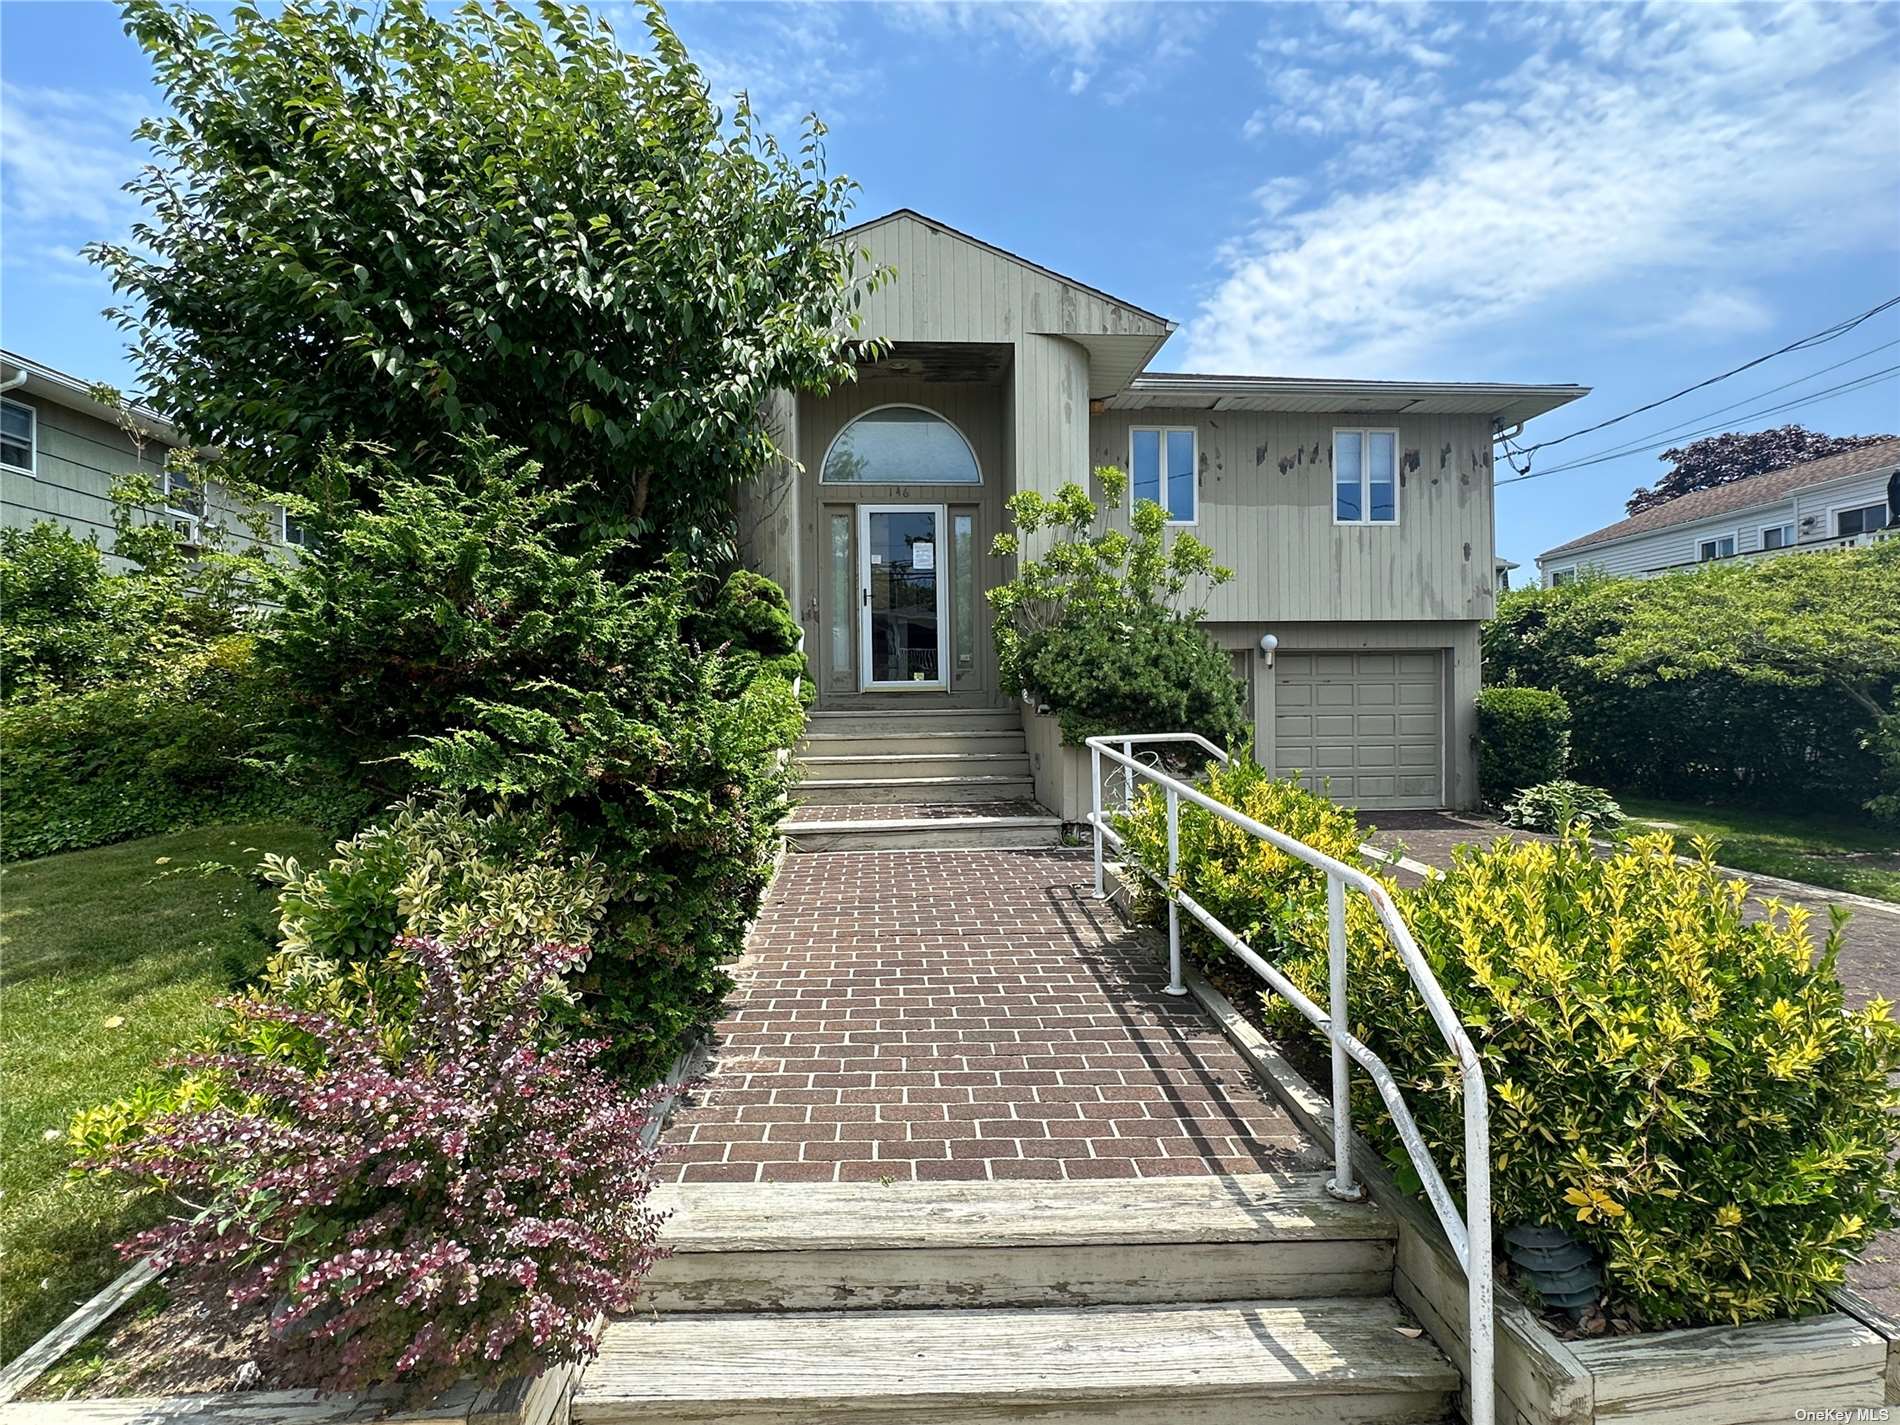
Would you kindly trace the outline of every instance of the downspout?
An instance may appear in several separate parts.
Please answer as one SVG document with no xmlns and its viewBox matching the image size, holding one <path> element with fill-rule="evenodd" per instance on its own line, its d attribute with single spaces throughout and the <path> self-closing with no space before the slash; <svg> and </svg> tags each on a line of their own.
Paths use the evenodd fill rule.
<svg viewBox="0 0 1900 1425">
<path fill-rule="evenodd" d="M 28 379 L 29 373 L 23 367 L 16 375 L 0 382 L 0 392 L 10 391 L 24 385 Z"/>
</svg>

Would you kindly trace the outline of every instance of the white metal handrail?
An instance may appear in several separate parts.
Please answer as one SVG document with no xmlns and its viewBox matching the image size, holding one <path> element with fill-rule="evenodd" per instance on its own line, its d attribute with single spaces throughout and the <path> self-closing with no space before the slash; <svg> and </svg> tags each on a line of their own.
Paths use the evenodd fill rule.
<svg viewBox="0 0 1900 1425">
<path fill-rule="evenodd" d="M 1362 1200 L 1365 1190 L 1355 1182 L 1351 1158 L 1350 1069 L 1356 1061 L 1369 1076 L 1391 1116 L 1431 1204 L 1468 1279 L 1470 1425 L 1493 1425 L 1494 1324 L 1488 1101 L 1481 1061 L 1387 890 L 1370 875 L 1263 824 L 1136 757 L 1138 745 L 1191 743 L 1225 764 L 1226 753 L 1196 733 L 1090 736 L 1095 896 L 1105 898 L 1104 846 L 1122 847 L 1125 839 L 1110 826 L 1102 805 L 1104 759 L 1123 768 L 1123 811 L 1132 810 L 1135 780 L 1144 779 L 1162 790 L 1166 806 L 1167 869 L 1165 878 L 1142 866 L 1134 867 L 1160 887 L 1168 899 L 1169 994 L 1183 995 L 1179 910 L 1184 909 L 1309 1020 L 1326 1032 L 1331 1048 L 1335 1171 L 1327 1190 L 1344 1200 Z M 1179 810 L 1183 801 L 1195 805 L 1327 874 L 1329 1009 L 1324 1011 L 1179 885 Z M 1462 1215 L 1386 1064 L 1349 1029 L 1344 905 L 1348 888 L 1367 896 L 1438 1030 L 1457 1058 L 1463 1091 L 1466 1192 Z"/>
</svg>

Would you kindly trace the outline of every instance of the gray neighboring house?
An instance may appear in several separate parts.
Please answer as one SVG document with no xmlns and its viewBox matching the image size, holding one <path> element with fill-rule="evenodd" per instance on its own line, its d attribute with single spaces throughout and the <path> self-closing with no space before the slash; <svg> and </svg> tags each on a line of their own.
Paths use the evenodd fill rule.
<svg viewBox="0 0 1900 1425">
<path fill-rule="evenodd" d="M 1900 529 L 1900 438 L 1771 471 L 1677 498 L 1546 551 L 1536 561 L 1544 587 L 1566 583 L 1586 572 L 1645 577 L 1717 563 L 1857 546 L 1896 536 Z"/>
<path fill-rule="evenodd" d="M 985 593 L 1011 576 L 1010 563 L 989 553 L 1014 491 L 1053 491 L 1105 464 L 1130 471 L 1133 497 L 1155 498 L 1239 574 L 1210 598 L 1206 624 L 1245 684 L 1262 764 L 1327 782 L 1338 798 L 1368 808 L 1470 806 L 1477 800 L 1472 704 L 1479 685 L 1479 630 L 1495 603 L 1493 438 L 1587 393 L 1583 386 L 1372 381 L 1150 372 L 1147 368 L 1176 323 L 912 211 L 900 209 L 843 234 L 896 274 L 865 301 L 863 334 L 889 346 L 859 365 L 857 381 L 822 397 L 782 394 L 772 412 L 784 448 L 796 457 L 743 496 L 744 555 L 788 590 L 805 631 L 818 691 L 808 775 L 840 778 L 830 803 L 973 800 L 1008 775 L 945 775 L 950 756 L 911 764 L 918 776 L 892 775 L 900 754 L 919 757 L 930 737 L 962 726 L 973 769 L 990 737 L 992 766 L 1014 765 L 998 720 L 1019 708 L 1017 690 L 1000 686 Z M 1038 799 L 1070 821 L 1087 792 L 1051 788 L 1049 719 L 1022 711 Z"/>
<path fill-rule="evenodd" d="M 22 528 L 44 520 L 60 523 L 83 538 L 95 538 L 115 572 L 126 565 L 111 554 L 114 538 L 111 486 L 117 477 L 131 473 L 147 473 L 162 492 L 163 508 L 153 517 L 167 519 L 189 535 L 219 521 L 233 534 L 233 546 L 255 544 L 245 526 L 234 518 L 235 506 L 216 485 L 202 491 L 190 488 L 165 470 L 166 455 L 180 444 L 178 433 L 162 415 L 145 407 L 134 407 L 127 416 L 93 398 L 88 383 L 16 353 L 0 349 L 0 526 Z M 287 548 L 301 542 L 301 530 L 280 508 L 271 510 L 270 545 Z"/>
</svg>

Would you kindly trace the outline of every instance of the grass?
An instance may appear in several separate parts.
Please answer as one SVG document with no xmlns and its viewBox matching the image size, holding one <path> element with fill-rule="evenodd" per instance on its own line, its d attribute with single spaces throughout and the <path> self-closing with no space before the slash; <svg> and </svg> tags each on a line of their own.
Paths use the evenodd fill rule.
<svg viewBox="0 0 1900 1425">
<path fill-rule="evenodd" d="M 1631 819 L 1633 830 L 1647 829 L 1639 823 L 1664 822 L 1680 842 L 1701 834 L 1720 841 L 1716 858 L 1725 866 L 1900 903 L 1900 831 L 1852 818 L 1799 815 L 1635 798 L 1617 798 Z"/>
<path fill-rule="evenodd" d="M 123 1269 L 112 1244 L 156 1214 L 156 1203 L 133 1204 L 102 1184 L 70 1180 L 66 1128 L 75 1111 L 124 1095 L 166 1055 L 193 1040 L 214 1019 L 214 1001 L 257 973 L 270 949 L 275 896 L 247 877 L 190 870 L 207 861 L 250 867 L 268 850 L 309 858 L 327 848 L 325 839 L 305 828 L 279 823 L 204 828 L 20 863 L 0 869 L 0 1244 L 0 1360 L 11 1359 Z"/>
</svg>

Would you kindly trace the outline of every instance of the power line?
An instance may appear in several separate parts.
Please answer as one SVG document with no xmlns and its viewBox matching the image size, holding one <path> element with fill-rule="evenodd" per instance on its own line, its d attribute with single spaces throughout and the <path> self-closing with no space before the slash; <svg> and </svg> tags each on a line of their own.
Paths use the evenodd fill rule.
<svg viewBox="0 0 1900 1425">
<path fill-rule="evenodd" d="M 1632 450 L 1623 450 L 1586 458 L 1536 471 L 1526 471 L 1496 482 L 1499 487 L 1603 463 L 1647 450 L 1659 449 L 1677 440 L 1718 430 L 1725 425 L 1732 425 L 1802 407 L 1900 378 L 1900 364 L 1849 381 L 1696 430 L 1679 433 Z"/>
<path fill-rule="evenodd" d="M 1900 296 L 1896 296 L 1861 313 L 1724 372 L 1600 422 L 1548 440 L 1521 447 L 1506 447 L 1527 458 L 1537 451 L 1610 426 L 1727 379 L 1784 354 L 1820 345 L 1838 338 L 1870 319 L 1900 304 Z"/>
<path fill-rule="evenodd" d="M 1624 454 L 1634 454 L 1653 447 L 1648 442 L 1678 439 L 1691 432 L 1690 428 L 1773 394 L 1802 384 L 1878 353 L 1900 345 L 1900 337 L 1776 386 L 1764 389 L 1729 405 L 1709 410 L 1676 424 L 1657 429 L 1622 445 L 1605 448 L 1591 454 L 1608 457 Z M 1561 468 L 1574 468 L 1569 463 Z M 1520 475 L 1529 472 L 1521 469 Z"/>
</svg>

